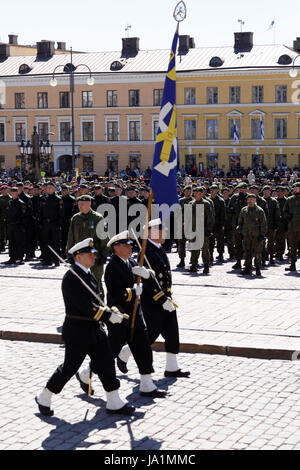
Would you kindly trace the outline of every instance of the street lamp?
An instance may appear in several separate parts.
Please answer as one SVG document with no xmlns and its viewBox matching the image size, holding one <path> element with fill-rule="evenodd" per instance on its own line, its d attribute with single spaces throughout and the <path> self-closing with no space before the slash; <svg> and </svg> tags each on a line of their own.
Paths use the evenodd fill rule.
<svg viewBox="0 0 300 470">
<path fill-rule="evenodd" d="M 72 149 L 72 164 L 75 168 L 75 137 L 74 114 L 74 75 L 81 72 L 75 72 L 80 67 L 84 67 L 88 69 L 89 75 L 86 82 L 88 86 L 93 86 L 95 82 L 94 78 L 92 77 L 92 73 L 90 68 L 85 64 L 80 64 L 76 66 L 73 63 L 73 53 L 71 47 L 70 54 L 71 62 L 65 65 L 59 65 L 54 69 L 50 83 L 51 87 L 55 87 L 59 84 L 55 76 L 59 68 L 63 67 L 63 73 L 69 74 L 70 80 L 71 107 L 71 118 L 72 122 L 71 127 Z"/>
<path fill-rule="evenodd" d="M 50 140 L 44 141 L 39 139 L 39 135 L 36 130 L 36 126 L 34 126 L 34 131 L 31 138 L 31 141 L 28 140 L 26 144 L 24 140 L 22 140 L 19 146 L 20 154 L 25 158 L 27 163 L 31 165 L 34 171 L 36 180 L 38 181 L 40 177 L 40 167 L 41 157 L 46 157 L 48 160 L 52 152 L 53 145 L 48 141 Z"/>
<path fill-rule="evenodd" d="M 290 77 L 292 78 L 296 78 L 298 74 L 298 72 L 296 68 L 295 67 L 295 62 L 298 57 L 300 57 L 300 54 L 298 54 L 293 60 L 292 67 L 289 72 Z"/>
</svg>

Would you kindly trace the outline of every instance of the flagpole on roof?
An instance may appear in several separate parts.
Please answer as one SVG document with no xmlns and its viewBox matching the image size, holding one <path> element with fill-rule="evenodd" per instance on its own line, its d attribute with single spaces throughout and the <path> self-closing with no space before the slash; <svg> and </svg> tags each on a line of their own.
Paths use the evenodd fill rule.
<svg viewBox="0 0 300 470">
<path fill-rule="evenodd" d="M 147 210 L 147 214 L 142 243 L 142 247 L 140 255 L 139 264 L 142 267 L 144 263 L 146 249 L 147 245 L 149 224 L 151 216 L 152 201 L 154 196 L 153 191 L 151 186 L 148 201 Z M 184 1 L 180 1 L 176 6 L 174 10 L 173 17 L 177 23 L 176 34 L 177 36 L 179 32 L 179 26 L 180 22 L 184 21 L 186 17 L 187 10 Z M 139 298 L 137 295 L 134 304 L 132 316 L 130 329 L 129 344 L 133 341 L 134 331 L 136 316 L 139 302 Z M 139 285 L 141 281 L 141 277 L 137 277 L 137 284 Z M 176 49 L 174 53 L 176 56 Z M 165 163 L 163 160 L 163 164 Z"/>
</svg>

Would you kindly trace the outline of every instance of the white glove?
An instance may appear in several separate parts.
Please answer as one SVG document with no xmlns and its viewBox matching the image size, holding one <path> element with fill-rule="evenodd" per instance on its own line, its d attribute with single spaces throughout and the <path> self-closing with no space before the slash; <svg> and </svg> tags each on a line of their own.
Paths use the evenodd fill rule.
<svg viewBox="0 0 300 470">
<path fill-rule="evenodd" d="M 142 294 L 143 290 L 143 289 L 142 285 L 135 284 L 134 287 L 135 291 L 137 296 L 140 296 Z"/>
<path fill-rule="evenodd" d="M 162 305 L 162 306 L 164 310 L 171 312 L 175 311 L 176 309 L 172 302 L 168 300 Z"/>
<path fill-rule="evenodd" d="M 123 316 L 120 315 L 116 313 L 112 312 L 110 317 L 109 320 L 112 324 L 118 324 L 122 323 L 123 319 Z"/>
<path fill-rule="evenodd" d="M 149 279 L 150 275 L 150 273 L 146 268 L 142 266 L 143 267 L 138 266 L 134 266 L 132 269 L 133 274 L 144 279 Z"/>
</svg>

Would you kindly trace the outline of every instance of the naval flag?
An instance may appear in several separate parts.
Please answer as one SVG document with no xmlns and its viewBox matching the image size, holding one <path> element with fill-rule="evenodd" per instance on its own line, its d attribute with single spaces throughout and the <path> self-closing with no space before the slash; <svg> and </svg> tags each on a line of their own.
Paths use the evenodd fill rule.
<svg viewBox="0 0 300 470">
<path fill-rule="evenodd" d="M 154 195 L 156 203 L 160 206 L 164 205 L 170 208 L 179 202 L 178 198 L 177 187 L 178 149 L 177 125 L 176 106 L 176 53 L 178 41 L 178 29 L 173 40 L 168 69 L 165 81 L 160 113 L 153 161 L 152 176 L 150 185 Z M 167 218 L 169 214 L 165 214 L 163 210 L 162 215 L 162 219 Z"/>
<path fill-rule="evenodd" d="M 265 135 L 264 132 L 264 121 L 262 117 L 260 117 L 260 128 L 261 136 L 261 140 L 264 140 Z"/>
<path fill-rule="evenodd" d="M 234 139 L 238 144 L 239 142 L 239 137 L 237 124 L 235 119 L 233 122 L 233 127 Z"/>
</svg>

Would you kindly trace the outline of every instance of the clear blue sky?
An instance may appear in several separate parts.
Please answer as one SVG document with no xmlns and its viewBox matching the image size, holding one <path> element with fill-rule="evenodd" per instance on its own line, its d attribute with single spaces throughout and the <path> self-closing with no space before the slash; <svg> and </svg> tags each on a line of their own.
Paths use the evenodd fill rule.
<svg viewBox="0 0 300 470">
<path fill-rule="evenodd" d="M 53 0 L 46 2 L 35 0 L 17 0 L 8 2 L 1 0 L 0 25 L 0 40 L 7 43 L 8 34 L 14 33 L 19 35 L 19 44 L 33 44 L 42 39 L 67 42 L 67 47 L 72 46 L 74 50 L 91 51 L 115 51 L 121 49 L 121 38 L 126 36 L 125 28 L 128 24 L 132 26 L 129 35 L 140 37 L 140 49 L 169 49 L 176 25 L 173 19 L 173 10 L 178 0 L 85 0 Z M 275 42 L 291 46 L 295 38 L 300 35 L 299 8 L 299 0 L 252 0 L 247 2 L 239 0 L 216 0 L 212 1 L 194 0 L 185 0 L 188 11 L 187 19 L 181 24 L 180 33 L 189 35 L 195 38 L 196 47 L 209 46 L 233 45 L 233 33 L 240 30 L 239 17 L 245 21 L 244 31 L 254 31 L 254 44 L 271 44 L 274 40 L 273 31 L 266 31 L 275 17 Z"/>
</svg>

